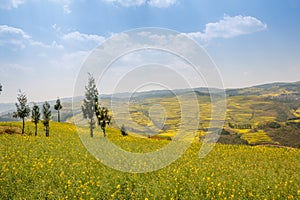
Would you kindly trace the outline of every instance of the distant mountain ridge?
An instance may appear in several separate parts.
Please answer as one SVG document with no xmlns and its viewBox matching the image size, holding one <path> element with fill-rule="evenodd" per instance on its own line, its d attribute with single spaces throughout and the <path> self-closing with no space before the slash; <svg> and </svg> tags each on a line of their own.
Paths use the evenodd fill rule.
<svg viewBox="0 0 300 200">
<path fill-rule="evenodd" d="M 241 95 L 247 96 L 252 95 L 264 95 L 277 96 L 281 94 L 300 94 L 300 81 L 296 81 L 298 82 L 287 83 L 279 82 L 271 83 L 260 85 L 250 87 L 233 89 L 226 89 L 226 94 L 230 96 Z"/>
</svg>

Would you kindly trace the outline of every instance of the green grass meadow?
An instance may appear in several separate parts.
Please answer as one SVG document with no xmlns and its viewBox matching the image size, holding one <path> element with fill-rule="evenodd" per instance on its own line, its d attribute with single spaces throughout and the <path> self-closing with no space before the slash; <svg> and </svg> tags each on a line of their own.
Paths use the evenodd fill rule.
<svg viewBox="0 0 300 200">
<path fill-rule="evenodd" d="M 201 143 L 197 141 L 193 142 L 188 150 L 177 160 L 170 165 L 157 171 L 146 173 L 129 173 L 117 171 L 106 166 L 93 157 L 82 144 L 74 124 L 51 122 L 50 127 L 50 137 L 46 139 L 42 124 L 39 124 L 38 136 L 34 136 L 34 128 L 32 122 L 26 122 L 26 135 L 14 134 L 0 134 L 0 199 L 300 199 L 300 149 L 290 148 L 280 148 L 256 146 L 228 145 L 217 144 L 211 152 L 202 160 L 198 156 Z M 107 137 L 113 142 L 125 150 L 135 152 L 144 152 L 153 151 L 165 145 L 170 141 L 131 136 L 123 137 L 117 129 L 109 128 Z M 18 121 L 13 123 L 0 123 L 0 126 L 22 126 Z M 95 134 L 102 134 L 99 130 Z"/>
</svg>

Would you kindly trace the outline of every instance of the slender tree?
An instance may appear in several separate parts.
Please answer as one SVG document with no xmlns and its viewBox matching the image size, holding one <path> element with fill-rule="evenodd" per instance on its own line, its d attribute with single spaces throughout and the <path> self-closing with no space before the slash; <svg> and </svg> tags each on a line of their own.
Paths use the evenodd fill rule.
<svg viewBox="0 0 300 200">
<path fill-rule="evenodd" d="M 60 111 L 63 107 L 61 104 L 61 102 L 58 96 L 55 106 L 54 104 L 54 109 L 58 111 L 58 122 L 60 122 Z"/>
<path fill-rule="evenodd" d="M 96 109 L 96 115 L 98 120 L 98 124 L 101 128 L 103 132 L 105 138 L 106 136 L 106 130 L 105 130 L 107 125 L 109 125 L 111 121 L 111 116 L 109 114 L 108 108 L 104 107 L 100 107 L 98 104 L 98 100 L 97 102 L 97 106 L 98 105 Z"/>
<path fill-rule="evenodd" d="M 17 96 L 18 103 L 15 104 L 17 109 L 17 111 L 13 113 L 13 117 L 17 118 L 21 118 L 23 123 L 22 126 L 22 134 L 24 134 L 25 122 L 25 118 L 29 116 L 30 114 L 30 108 L 28 104 L 27 103 L 27 99 L 26 95 L 19 90 L 19 92 Z"/>
<path fill-rule="evenodd" d="M 83 112 L 83 115 L 84 119 L 88 119 L 90 128 L 90 136 L 93 137 L 93 130 L 95 127 L 95 122 L 94 118 L 96 103 L 95 105 L 95 100 L 96 100 L 98 95 L 98 91 L 96 87 L 95 80 L 91 74 L 89 73 L 88 81 L 88 85 L 86 86 L 85 87 L 86 91 L 85 92 L 85 98 L 81 107 Z"/>
<path fill-rule="evenodd" d="M 2 85 L 0 83 L 0 95 L 2 91 Z"/>
<path fill-rule="evenodd" d="M 35 125 L 35 136 L 37 136 L 37 126 L 40 120 L 40 112 L 39 108 L 35 103 L 32 109 L 32 121 Z"/>
<path fill-rule="evenodd" d="M 49 137 L 49 121 L 50 123 L 51 115 L 50 104 L 46 101 L 43 105 L 43 123 L 45 127 L 46 135 L 46 137 Z"/>
</svg>

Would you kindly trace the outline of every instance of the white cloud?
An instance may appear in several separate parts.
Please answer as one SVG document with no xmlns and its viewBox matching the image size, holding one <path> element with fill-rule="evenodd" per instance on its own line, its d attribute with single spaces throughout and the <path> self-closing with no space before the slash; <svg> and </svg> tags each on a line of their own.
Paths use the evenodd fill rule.
<svg viewBox="0 0 300 200">
<path fill-rule="evenodd" d="M 143 5 L 147 3 L 150 6 L 154 7 L 163 8 L 168 7 L 176 3 L 179 0 L 102 0 L 104 1 L 115 4 L 127 7 L 135 6 L 139 6 Z"/>
<path fill-rule="evenodd" d="M 61 4 L 64 12 L 66 14 L 70 14 L 72 12 L 70 8 L 70 4 L 72 3 L 72 0 L 49 0 L 47 1 L 53 2 L 59 4 Z"/>
<path fill-rule="evenodd" d="M 1 0 L 0 7 L 2 9 L 9 9 L 16 8 L 20 5 L 26 2 L 24 1 L 26 0 Z"/>
<path fill-rule="evenodd" d="M 45 44 L 41 42 L 37 41 L 35 41 L 31 40 L 29 44 L 32 46 L 37 46 L 45 48 L 49 48 L 60 49 L 64 49 L 64 46 L 59 44 L 55 41 L 54 41 L 50 44 Z"/>
<path fill-rule="evenodd" d="M 75 31 L 64 35 L 63 38 L 64 40 L 68 40 L 71 41 L 69 40 L 82 41 L 80 42 L 87 41 L 93 41 L 99 43 L 103 42 L 105 38 L 101 36 L 92 34 L 87 34 L 81 33 L 77 31 Z"/>
<path fill-rule="evenodd" d="M 0 25 L 0 35 L 6 35 L 4 34 L 12 35 L 10 34 L 17 35 L 18 35 L 23 38 L 29 39 L 31 37 L 25 33 L 22 29 L 17 28 L 5 25 Z"/>
<path fill-rule="evenodd" d="M 61 28 L 57 26 L 59 25 L 56 24 L 54 24 L 50 27 L 53 27 L 51 28 L 57 32 L 60 31 Z"/>
<path fill-rule="evenodd" d="M 109 3 L 113 3 L 121 5 L 127 7 L 135 6 L 139 6 L 145 3 L 146 0 L 103 0 Z"/>
<path fill-rule="evenodd" d="M 150 6 L 154 7 L 163 8 L 168 7 L 176 3 L 178 1 L 176 0 L 148 0 L 147 2 Z"/>
<path fill-rule="evenodd" d="M 29 35 L 24 31 L 22 29 L 5 25 L 0 25 L 0 46 L 5 46 L 10 47 L 14 49 L 18 49 L 20 48 L 22 49 L 28 46 L 37 46 L 45 48 L 55 48 L 62 49 L 63 47 L 64 46 L 58 44 L 56 43 L 58 42 L 54 41 L 50 44 L 45 44 L 39 41 L 36 41 L 32 39 L 30 35 Z"/>
<path fill-rule="evenodd" d="M 26 44 L 26 42 L 30 41 L 30 36 L 21 29 L 5 25 L 0 25 L 0 46 L 11 45 L 12 45 L 16 47 L 25 48 Z"/>
<path fill-rule="evenodd" d="M 70 9 L 68 4 L 67 4 L 63 6 L 64 13 L 66 14 L 70 14 L 71 13 L 71 9 Z"/>
<path fill-rule="evenodd" d="M 95 48 L 105 40 L 105 38 L 101 36 L 94 34 L 89 34 L 81 33 L 77 31 L 75 31 L 62 35 L 61 37 L 62 41 L 63 41 L 66 48 L 71 50 L 72 51 L 76 51 L 83 50 L 85 51 L 90 50 Z"/>
<path fill-rule="evenodd" d="M 198 38 L 202 40 L 207 41 L 214 38 L 230 38 L 235 37 L 241 35 L 250 34 L 255 32 L 262 31 L 267 29 L 267 25 L 261 21 L 254 17 L 250 16 L 242 16 L 240 15 L 232 17 L 227 15 L 224 15 L 223 19 L 218 22 L 206 24 L 205 29 L 203 32 L 199 32 L 187 33 L 186 35 L 197 39 Z"/>
</svg>

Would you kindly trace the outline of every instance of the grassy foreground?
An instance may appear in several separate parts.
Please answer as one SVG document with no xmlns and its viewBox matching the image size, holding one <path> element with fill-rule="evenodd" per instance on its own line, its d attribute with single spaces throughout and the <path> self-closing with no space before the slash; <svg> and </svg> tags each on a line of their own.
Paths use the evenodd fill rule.
<svg viewBox="0 0 300 200">
<path fill-rule="evenodd" d="M 50 127 L 50 137 L 46 138 L 41 124 L 38 136 L 0 134 L 0 199 L 116 199 L 300 199 L 300 149 L 285 148 L 255 147 L 234 145 L 223 145 L 217 144 L 210 154 L 203 159 L 199 159 L 198 153 L 202 143 L 197 142 L 193 143 L 183 156 L 167 167 L 151 173 L 135 174 L 120 172 L 105 166 L 90 155 L 82 144 L 76 131 L 76 127 L 72 124 L 51 122 Z M 113 142 L 127 150 L 143 152 L 165 145 L 168 141 L 131 137 L 122 137 L 118 130 L 110 129 L 107 134 Z M 32 124 L 28 122 L 26 130 L 29 134 L 34 130 Z M 0 125 L 21 126 L 20 122 L 14 123 L 0 123 Z"/>
</svg>

